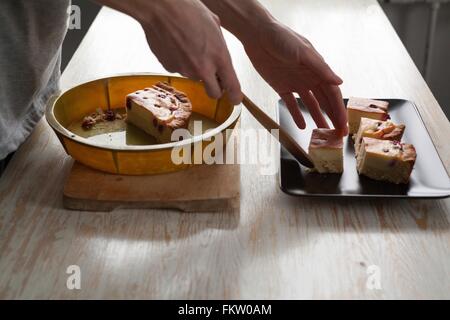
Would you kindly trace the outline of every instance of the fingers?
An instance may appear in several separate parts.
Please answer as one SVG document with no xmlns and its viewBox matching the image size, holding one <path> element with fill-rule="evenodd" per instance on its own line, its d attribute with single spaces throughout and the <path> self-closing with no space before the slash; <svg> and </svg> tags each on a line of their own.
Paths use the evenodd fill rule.
<svg viewBox="0 0 450 320">
<path fill-rule="evenodd" d="M 340 130 L 344 136 L 348 135 L 348 129 L 347 122 L 348 122 L 346 109 L 344 104 L 342 95 L 341 91 L 338 86 L 328 85 L 323 85 L 322 87 L 328 99 L 330 106 L 333 110 L 332 114 L 333 118 L 331 119 L 336 129 Z"/>
<path fill-rule="evenodd" d="M 348 135 L 347 114 L 339 87 L 330 85 L 324 85 L 317 87 L 314 91 L 315 96 L 317 97 L 322 107 L 327 113 L 335 128 L 344 136 Z"/>
<path fill-rule="evenodd" d="M 313 71 L 322 79 L 330 84 L 335 85 L 341 85 L 344 81 L 336 74 L 334 72 L 319 54 L 316 54 L 313 50 L 304 55 L 305 63 L 310 66 Z"/>
<path fill-rule="evenodd" d="M 243 96 L 238 78 L 232 65 L 231 60 L 228 54 L 224 54 L 224 55 L 214 60 L 205 66 L 204 64 L 200 67 L 193 67 L 189 68 L 185 67 L 181 73 L 191 79 L 196 80 L 200 80 L 204 82 L 205 88 L 207 93 L 211 98 L 216 99 L 220 98 L 226 90 L 228 94 L 228 98 L 233 105 L 237 105 L 242 102 Z"/>
<path fill-rule="evenodd" d="M 181 72 L 182 75 L 187 77 L 193 80 L 201 80 L 204 84 L 206 92 L 208 96 L 214 99 L 218 99 L 222 96 L 225 91 L 228 93 L 229 100 L 233 105 L 237 105 L 241 103 L 243 98 L 239 82 L 233 70 L 229 71 L 226 72 L 222 71 L 217 73 L 212 71 L 204 72 L 200 75 L 193 74 L 187 71 Z"/>
<path fill-rule="evenodd" d="M 230 62 L 226 65 L 221 67 L 218 72 L 218 80 L 222 90 L 227 92 L 230 101 L 234 106 L 242 102 L 243 96 L 239 82 L 235 72 Z"/>
<path fill-rule="evenodd" d="M 318 128 L 329 128 L 329 126 L 326 120 L 321 111 L 320 106 L 317 100 L 311 91 L 307 90 L 301 90 L 298 92 L 303 102 L 308 109 L 312 117 Z"/>
<path fill-rule="evenodd" d="M 238 78 L 233 67 L 230 55 L 225 44 L 225 40 L 223 39 L 224 46 L 224 50 L 222 50 L 218 58 L 218 70 L 217 74 L 222 90 L 227 92 L 230 101 L 234 106 L 242 102 L 243 96 Z"/>
<path fill-rule="evenodd" d="M 214 99 L 219 99 L 222 95 L 222 90 L 220 86 L 219 82 L 216 76 L 215 72 L 209 72 L 207 73 L 201 77 L 201 80 L 203 80 L 206 91 L 208 95 L 209 96 Z"/>
<path fill-rule="evenodd" d="M 184 76 L 192 80 L 198 81 L 202 81 L 204 85 L 207 95 L 213 99 L 217 99 L 221 97 L 223 93 L 220 82 L 213 67 L 205 68 L 205 70 L 192 71 L 193 68 L 188 68 L 184 67 L 179 73 Z"/>
<path fill-rule="evenodd" d="M 325 111 L 330 118 L 331 120 L 330 113 L 330 108 L 328 100 L 324 93 L 322 91 L 320 87 L 321 86 L 318 86 L 312 90 L 314 95 L 319 103 L 320 107 Z"/>
<path fill-rule="evenodd" d="M 281 99 L 284 101 L 290 113 L 296 124 L 300 129 L 304 129 L 306 128 L 306 124 L 297 102 L 297 101 L 292 93 L 283 93 L 285 94 L 280 94 Z"/>
<path fill-rule="evenodd" d="M 307 107 L 313 119 L 319 128 L 329 128 L 329 126 L 321 111 L 321 107 L 327 113 L 335 128 L 343 136 L 348 135 L 347 114 L 339 87 L 330 85 L 323 85 L 315 88 L 313 92 L 306 90 L 300 90 L 299 94 L 303 102 Z M 306 124 L 297 102 L 293 94 L 291 93 L 280 94 L 280 96 L 284 101 L 295 122 L 300 129 L 304 129 Z"/>
</svg>

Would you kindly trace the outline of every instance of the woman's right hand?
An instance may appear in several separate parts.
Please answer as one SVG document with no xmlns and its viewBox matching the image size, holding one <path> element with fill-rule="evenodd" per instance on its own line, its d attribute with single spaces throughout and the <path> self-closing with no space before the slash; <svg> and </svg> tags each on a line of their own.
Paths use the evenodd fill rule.
<svg viewBox="0 0 450 320">
<path fill-rule="evenodd" d="M 261 75 L 273 88 L 285 102 L 293 118 L 300 129 L 304 129 L 306 124 L 293 93 L 298 93 L 318 127 L 328 128 L 327 122 L 322 113 L 322 109 L 328 115 L 334 126 L 343 136 L 348 134 L 347 115 L 339 86 L 342 82 L 308 40 L 275 20 L 274 21 L 261 26 L 254 37 L 250 37 L 243 41 L 244 46 L 254 66 Z"/>
</svg>

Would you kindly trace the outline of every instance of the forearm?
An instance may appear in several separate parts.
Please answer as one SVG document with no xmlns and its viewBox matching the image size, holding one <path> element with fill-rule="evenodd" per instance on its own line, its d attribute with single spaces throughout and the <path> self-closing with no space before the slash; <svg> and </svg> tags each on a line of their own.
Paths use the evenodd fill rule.
<svg viewBox="0 0 450 320">
<path fill-rule="evenodd" d="M 164 1 L 160 0 L 156 1 L 142 0 L 91 0 L 101 5 L 107 6 L 111 8 L 126 14 L 134 18 L 140 22 L 140 23 L 145 22 L 147 23 L 152 22 L 157 18 L 163 16 L 177 5 L 177 0 L 168 0 Z"/>
<path fill-rule="evenodd" d="M 261 5 L 257 0 L 201 0 L 206 6 L 220 18 L 222 26 L 235 35 L 239 39 L 243 41 L 251 39 L 255 36 L 255 32 L 260 28 L 262 24 L 269 23 L 275 21 L 275 18 L 270 14 L 268 10 Z"/>
<path fill-rule="evenodd" d="M 94 2 L 98 3 L 99 5 L 106 6 L 134 17 L 136 16 L 137 12 L 139 12 L 138 8 L 137 1 L 133 1 L 113 0 L 91 0 Z"/>
</svg>

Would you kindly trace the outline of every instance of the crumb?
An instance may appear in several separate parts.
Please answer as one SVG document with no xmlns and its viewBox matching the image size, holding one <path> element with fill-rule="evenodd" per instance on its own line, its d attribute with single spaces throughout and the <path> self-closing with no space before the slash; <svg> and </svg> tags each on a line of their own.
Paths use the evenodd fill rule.
<svg viewBox="0 0 450 320">
<path fill-rule="evenodd" d="M 90 129 L 96 124 L 96 120 L 90 116 L 88 116 L 83 119 L 82 126 L 85 129 Z"/>
<path fill-rule="evenodd" d="M 93 126 L 98 123 L 105 121 L 106 121 L 122 120 L 126 118 L 118 113 L 117 113 L 112 110 L 107 110 L 105 113 L 102 109 L 98 108 L 97 107 L 96 111 L 83 119 L 82 124 L 83 129 L 87 130 L 92 129 Z"/>
</svg>

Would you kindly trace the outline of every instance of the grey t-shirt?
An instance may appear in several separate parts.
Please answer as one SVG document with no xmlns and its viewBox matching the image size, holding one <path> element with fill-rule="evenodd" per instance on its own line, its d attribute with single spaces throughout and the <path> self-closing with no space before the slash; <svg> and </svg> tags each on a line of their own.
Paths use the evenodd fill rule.
<svg viewBox="0 0 450 320">
<path fill-rule="evenodd" d="M 71 0 L 0 0 L 0 160 L 15 150 L 24 142 L 44 113 L 45 105 L 51 95 L 57 93 L 60 73 L 61 46 L 67 29 L 68 8 Z"/>
</svg>

